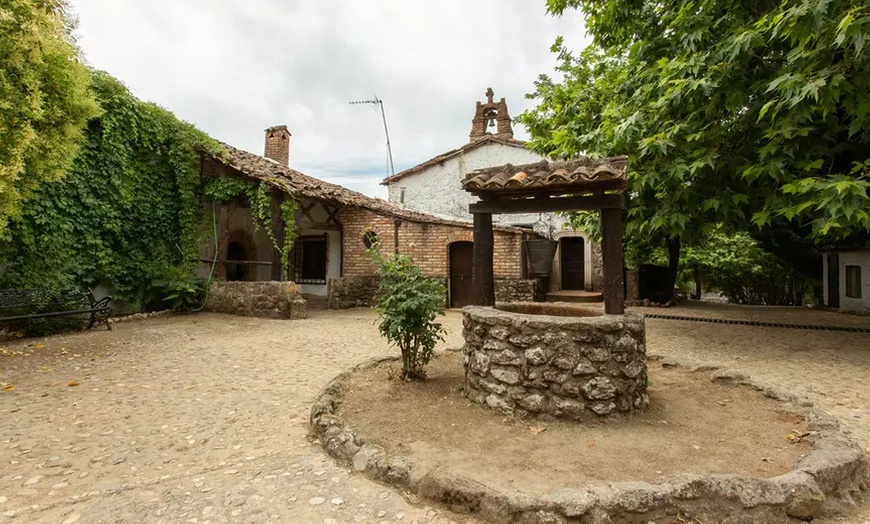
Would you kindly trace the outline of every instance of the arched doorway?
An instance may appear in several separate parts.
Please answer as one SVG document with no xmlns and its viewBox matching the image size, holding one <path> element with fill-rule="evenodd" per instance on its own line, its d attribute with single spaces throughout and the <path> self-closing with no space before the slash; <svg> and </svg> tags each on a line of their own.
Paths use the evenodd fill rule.
<svg viewBox="0 0 870 524">
<path fill-rule="evenodd" d="M 452 242 L 449 247 L 450 279 L 449 285 L 450 301 L 450 307 L 457 308 L 466 306 L 471 304 L 473 263 L 473 243 L 466 241 Z"/>
<path fill-rule="evenodd" d="M 246 280 L 246 266 L 237 262 L 247 260 L 244 246 L 239 242 L 233 241 L 229 243 L 227 250 L 227 272 L 226 279 L 229 281 L 242 281 Z"/>
<path fill-rule="evenodd" d="M 560 258 L 561 280 L 561 289 L 566 290 L 585 290 L 585 242 L 583 237 L 577 236 L 563 237 L 560 241 Z"/>
</svg>

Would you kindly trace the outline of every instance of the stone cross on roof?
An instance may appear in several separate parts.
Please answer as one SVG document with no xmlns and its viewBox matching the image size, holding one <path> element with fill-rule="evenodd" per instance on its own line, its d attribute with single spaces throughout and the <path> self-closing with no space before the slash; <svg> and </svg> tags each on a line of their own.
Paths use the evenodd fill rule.
<svg viewBox="0 0 870 524">
<path fill-rule="evenodd" d="M 494 92 L 491 87 L 489 87 L 486 92 L 485 94 L 487 98 L 487 103 L 489 104 L 493 104 L 494 100 Z"/>
</svg>

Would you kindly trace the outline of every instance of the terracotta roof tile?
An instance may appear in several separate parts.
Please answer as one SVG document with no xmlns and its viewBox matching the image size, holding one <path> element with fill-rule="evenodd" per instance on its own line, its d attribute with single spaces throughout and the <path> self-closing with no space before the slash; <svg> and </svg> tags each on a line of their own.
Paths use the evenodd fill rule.
<svg viewBox="0 0 870 524">
<path fill-rule="evenodd" d="M 467 191 L 474 193 L 501 192 L 512 193 L 522 193 L 544 188 L 549 192 L 563 190 L 567 193 L 578 193 L 612 189 L 625 189 L 626 182 L 627 156 L 598 159 L 582 157 L 567 161 L 553 162 L 545 160 L 537 163 L 515 166 L 508 164 L 502 166 L 477 170 L 467 174 L 462 187 Z"/>
<path fill-rule="evenodd" d="M 462 226 L 471 227 L 470 221 L 452 220 L 402 209 L 387 201 L 369 196 L 304 174 L 276 161 L 221 143 L 224 149 L 223 154 L 212 158 L 244 175 L 263 181 L 296 198 L 319 200 L 335 204 L 364 208 L 379 214 L 398 218 L 412 222 Z M 496 230 L 520 232 L 521 229 L 505 226 L 496 226 Z"/>
</svg>

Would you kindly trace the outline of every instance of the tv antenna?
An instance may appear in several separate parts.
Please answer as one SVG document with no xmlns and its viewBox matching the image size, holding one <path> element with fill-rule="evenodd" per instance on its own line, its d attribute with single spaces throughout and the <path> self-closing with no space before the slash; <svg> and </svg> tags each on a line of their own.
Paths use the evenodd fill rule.
<svg viewBox="0 0 870 524">
<path fill-rule="evenodd" d="M 384 107 L 383 101 L 373 94 L 373 98 L 369 100 L 350 101 L 350 105 L 372 105 L 379 111 L 382 117 L 386 140 L 386 144 L 389 160 L 390 176 L 395 175 L 393 160 L 390 141 Z"/>
</svg>

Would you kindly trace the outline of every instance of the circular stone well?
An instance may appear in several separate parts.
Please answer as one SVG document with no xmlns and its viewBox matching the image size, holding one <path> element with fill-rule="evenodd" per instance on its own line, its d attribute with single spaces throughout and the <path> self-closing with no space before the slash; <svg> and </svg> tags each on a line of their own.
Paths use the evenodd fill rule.
<svg viewBox="0 0 870 524">
<path fill-rule="evenodd" d="M 463 391 L 470 400 L 507 413 L 544 415 L 577 420 L 629 413 L 648 406 L 644 318 L 636 314 L 604 315 L 592 310 L 564 304 L 512 303 L 488 307 L 470 306 L 463 309 L 465 382 Z"/>
</svg>

